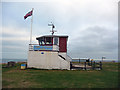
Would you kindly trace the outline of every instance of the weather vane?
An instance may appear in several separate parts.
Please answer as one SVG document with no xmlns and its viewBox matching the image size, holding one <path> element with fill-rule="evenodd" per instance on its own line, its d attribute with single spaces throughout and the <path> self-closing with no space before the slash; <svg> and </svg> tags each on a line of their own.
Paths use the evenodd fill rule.
<svg viewBox="0 0 120 90">
<path fill-rule="evenodd" d="M 55 34 L 53 33 L 58 31 L 53 30 L 55 27 L 53 23 L 51 22 L 52 23 L 47 25 L 52 27 L 52 30 L 49 32 L 52 32 L 52 35 Z"/>
</svg>

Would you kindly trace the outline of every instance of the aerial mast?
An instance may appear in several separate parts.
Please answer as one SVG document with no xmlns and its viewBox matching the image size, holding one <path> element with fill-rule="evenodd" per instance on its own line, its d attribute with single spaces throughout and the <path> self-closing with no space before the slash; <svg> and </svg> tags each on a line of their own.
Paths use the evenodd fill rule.
<svg viewBox="0 0 120 90">
<path fill-rule="evenodd" d="M 53 36 L 54 32 L 58 32 L 55 30 L 53 30 L 55 27 L 55 25 L 51 22 L 52 23 L 47 25 L 52 27 L 52 30 L 49 32 L 53 32 L 52 33 Z"/>
</svg>

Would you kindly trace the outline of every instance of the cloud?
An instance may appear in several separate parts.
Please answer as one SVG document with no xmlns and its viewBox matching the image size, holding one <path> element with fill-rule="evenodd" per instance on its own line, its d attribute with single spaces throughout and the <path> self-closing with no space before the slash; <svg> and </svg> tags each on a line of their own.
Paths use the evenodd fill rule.
<svg viewBox="0 0 120 90">
<path fill-rule="evenodd" d="M 13 27 L 2 27 L 3 32 L 2 33 L 2 34 L 6 34 L 6 36 L 9 35 L 14 36 L 18 36 L 18 37 L 27 35 L 28 37 L 29 32 L 27 32 L 25 28 L 21 28 Z"/>
<path fill-rule="evenodd" d="M 25 28 L 21 28 L 14 26 L 16 27 L 3 27 L 3 31 L 2 34 L 3 34 L 1 38 L 0 39 L 2 39 L 2 46 L 3 58 L 10 58 L 8 57 L 12 58 L 11 56 L 15 56 L 13 58 L 17 58 L 16 57 L 20 58 L 22 57 L 17 55 L 21 55 L 24 57 L 22 58 L 27 58 L 26 55 L 27 57 L 28 45 L 29 47 L 30 32 L 28 32 Z M 35 39 L 37 38 L 34 36 L 33 35 L 33 40 L 36 41 Z"/>
<path fill-rule="evenodd" d="M 28 42 L 30 39 L 30 29 L 29 32 L 26 28 L 12 27 L 4 27 L 2 28 L 3 32 L 2 30 L 2 36 L 4 37 L 0 38 L 4 41 L 9 41 L 7 42 L 11 41 L 16 43 L 17 40 L 17 43 L 23 41 L 21 42 L 26 41 Z M 36 38 L 35 36 L 32 36 L 33 40 L 34 42 Z"/>
<path fill-rule="evenodd" d="M 90 57 L 94 57 L 95 59 L 95 56 L 99 58 L 100 57 L 104 56 L 105 55 L 110 58 L 115 57 L 113 58 L 117 58 L 118 42 L 118 37 L 117 32 L 119 31 L 115 30 L 111 30 L 104 27 L 96 26 L 92 26 L 94 27 L 89 27 L 84 30 L 80 30 L 82 31 L 78 32 L 79 36 L 77 36 L 73 39 L 71 41 L 68 46 L 69 46 L 68 48 L 70 52 L 71 52 L 73 53 L 69 53 L 74 57 L 77 57 L 77 55 L 81 57 L 83 56 L 83 57 L 85 56 Z M 113 53 L 114 55 L 114 56 L 112 55 Z"/>
</svg>

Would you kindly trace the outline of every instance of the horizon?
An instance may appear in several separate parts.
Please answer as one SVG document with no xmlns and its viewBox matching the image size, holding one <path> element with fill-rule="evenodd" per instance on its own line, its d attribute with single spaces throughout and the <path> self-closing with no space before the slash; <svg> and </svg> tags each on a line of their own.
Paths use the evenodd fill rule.
<svg viewBox="0 0 120 90">
<path fill-rule="evenodd" d="M 2 58 L 2 60 L 6 60 L 4 59 L 9 60 L 13 60 L 11 59 L 16 60 L 14 59 L 19 60 L 23 60 L 21 59 L 26 60 L 28 59 L 26 58 L 20 58 L 22 59 L 18 58 Z M 103 59 L 104 60 L 108 60 L 112 61 L 113 60 L 118 61 L 118 59 L 111 59 L 107 58 L 109 59 Z M 102 58 L 101 59 L 99 58 L 91 58 L 89 59 L 98 60 L 102 60 Z M 84 58 L 72 58 L 72 60 L 77 59 L 86 59 Z"/>
</svg>

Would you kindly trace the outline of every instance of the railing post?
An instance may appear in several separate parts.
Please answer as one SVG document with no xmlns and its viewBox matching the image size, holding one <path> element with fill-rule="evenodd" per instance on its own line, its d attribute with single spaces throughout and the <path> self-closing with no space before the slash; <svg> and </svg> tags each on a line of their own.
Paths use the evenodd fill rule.
<svg viewBox="0 0 120 90">
<path fill-rule="evenodd" d="M 33 51 L 33 45 L 31 44 L 29 44 L 29 51 Z"/>
</svg>

